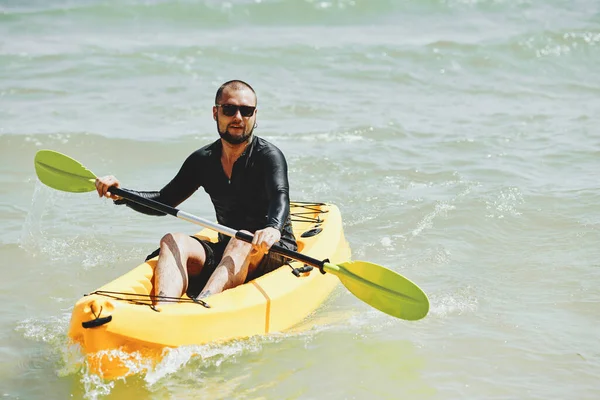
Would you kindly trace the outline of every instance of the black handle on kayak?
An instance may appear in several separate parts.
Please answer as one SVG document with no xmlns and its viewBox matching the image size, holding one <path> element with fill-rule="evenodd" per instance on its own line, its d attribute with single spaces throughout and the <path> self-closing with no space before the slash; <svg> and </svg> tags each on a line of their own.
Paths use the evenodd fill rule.
<svg viewBox="0 0 600 400">
<path fill-rule="evenodd" d="M 240 231 L 229 228 L 182 211 L 178 209 L 156 201 L 151 199 L 145 198 L 134 193 L 126 189 L 122 189 L 115 186 L 111 186 L 108 191 L 113 194 L 120 196 L 126 199 L 169 215 L 195 223 L 231 237 L 235 237 L 248 243 L 252 243 L 253 235 Z M 275 244 L 269 250 L 276 253 L 302 262 L 309 265 L 319 268 L 322 273 L 326 273 L 323 268 L 326 261 L 321 261 L 300 253 Z"/>
<path fill-rule="evenodd" d="M 94 320 L 86 321 L 82 322 L 82 327 L 87 329 L 96 327 L 101 326 L 112 321 L 112 315 L 108 315 L 110 316 L 100 318 L 92 319 Z"/>
</svg>

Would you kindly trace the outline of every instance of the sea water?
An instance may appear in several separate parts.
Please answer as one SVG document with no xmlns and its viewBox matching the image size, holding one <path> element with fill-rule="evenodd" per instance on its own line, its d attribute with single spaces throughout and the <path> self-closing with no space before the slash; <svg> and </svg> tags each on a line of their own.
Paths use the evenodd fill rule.
<svg viewBox="0 0 600 400">
<path fill-rule="evenodd" d="M 413 1 L 355 0 L 204 0 L 2 0 L 0 4 L 0 248 L 3 276 L 0 282 L 0 397 L 11 399 L 198 399 L 321 399 L 596 399 L 600 397 L 600 72 L 600 2 L 589 0 L 433 0 Z M 79 352 L 66 338 L 71 310 L 78 298 L 136 266 L 167 231 L 195 232 L 200 228 L 170 217 L 147 217 L 94 195 L 56 192 L 38 182 L 32 163 L 37 150 L 48 148 L 73 156 L 99 175 L 115 174 L 128 189 L 157 190 L 169 181 L 192 151 L 218 138 L 212 115 L 213 96 L 220 83 L 239 78 L 252 84 L 258 95 L 257 134 L 279 146 L 288 158 L 292 200 L 331 202 L 340 207 L 354 259 L 379 263 L 415 281 L 429 296 L 432 310 L 424 320 L 413 322 L 398 320 L 374 310 L 340 286 L 329 300 L 304 323 L 288 332 L 172 351 L 155 370 L 141 367 L 138 376 L 112 382 L 90 374 Z M 179 207 L 210 220 L 215 214 L 202 189 Z"/>
</svg>

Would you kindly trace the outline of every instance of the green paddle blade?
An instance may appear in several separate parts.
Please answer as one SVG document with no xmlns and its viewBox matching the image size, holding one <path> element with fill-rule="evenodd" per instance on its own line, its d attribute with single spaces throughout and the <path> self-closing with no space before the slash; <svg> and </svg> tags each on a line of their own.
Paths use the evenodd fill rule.
<svg viewBox="0 0 600 400">
<path fill-rule="evenodd" d="M 50 150 L 39 150 L 36 155 L 34 161 L 36 173 L 41 182 L 50 187 L 62 191 L 79 193 L 84 192 L 89 192 L 95 190 L 95 174 L 82 165 L 77 161 L 63 154 Z"/>
<path fill-rule="evenodd" d="M 325 263 L 324 267 L 325 271 L 336 275 L 349 291 L 364 302 L 381 311 L 395 317 L 407 320 L 417 320 L 426 316 L 429 310 L 429 301 L 425 293 L 415 284 L 406 278 L 393 271 L 379 265 L 363 261 L 353 261 L 340 264 Z"/>
</svg>

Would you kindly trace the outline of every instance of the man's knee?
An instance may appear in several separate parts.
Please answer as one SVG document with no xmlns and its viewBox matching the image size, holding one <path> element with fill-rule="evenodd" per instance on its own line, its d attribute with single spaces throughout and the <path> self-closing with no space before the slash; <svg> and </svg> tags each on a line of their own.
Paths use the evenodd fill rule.
<svg viewBox="0 0 600 400">
<path fill-rule="evenodd" d="M 162 257 L 172 255 L 176 260 L 180 260 L 185 262 L 188 258 L 190 252 L 188 248 L 189 247 L 186 241 L 190 237 L 181 233 L 167 233 L 161 238 L 160 242 L 159 253 L 159 257 Z"/>
<path fill-rule="evenodd" d="M 164 245 L 169 246 L 169 247 L 175 244 L 182 243 L 182 240 L 187 237 L 187 235 L 180 233 L 167 233 L 161 238 L 160 243 L 161 247 Z"/>
</svg>

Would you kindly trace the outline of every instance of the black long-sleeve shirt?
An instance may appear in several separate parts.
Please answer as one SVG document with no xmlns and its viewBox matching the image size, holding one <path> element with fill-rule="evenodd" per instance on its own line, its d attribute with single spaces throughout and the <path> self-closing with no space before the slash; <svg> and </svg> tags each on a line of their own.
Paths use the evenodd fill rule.
<svg viewBox="0 0 600 400">
<path fill-rule="evenodd" d="M 273 227 L 281 231 L 281 244 L 296 251 L 297 245 L 293 234 L 289 212 L 289 186 L 286 160 L 283 154 L 276 146 L 261 138 L 254 136 L 244 152 L 233 165 L 231 179 L 227 178 L 221 163 L 222 144 L 220 139 L 192 153 L 185 161 L 176 176 L 158 192 L 138 192 L 141 196 L 175 207 L 191 196 L 201 186 L 210 197 L 214 206 L 218 223 L 237 230 L 247 230 L 251 232 L 268 227 Z M 126 204 L 137 211 L 151 215 L 165 215 L 157 211 L 123 199 L 115 202 L 117 204 Z M 220 234 L 220 240 L 229 240 Z"/>
</svg>

